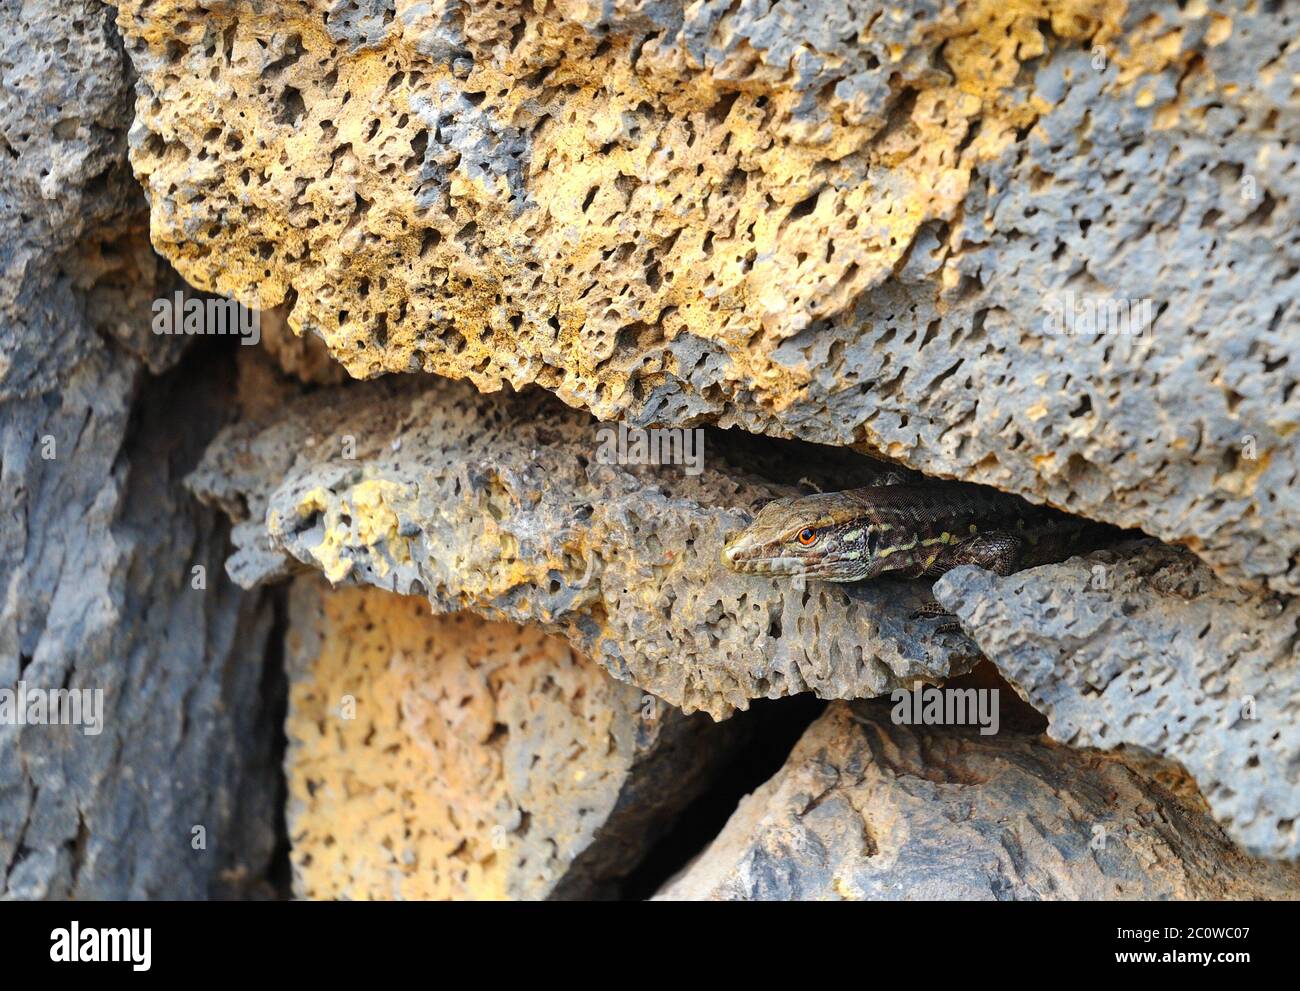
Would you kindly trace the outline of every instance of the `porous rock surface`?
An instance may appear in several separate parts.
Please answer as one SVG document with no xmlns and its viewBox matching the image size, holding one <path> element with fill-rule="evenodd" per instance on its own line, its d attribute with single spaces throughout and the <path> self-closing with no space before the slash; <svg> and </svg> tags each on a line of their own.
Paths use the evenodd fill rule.
<svg viewBox="0 0 1300 991">
<path fill-rule="evenodd" d="M 610 2 L 243 0 L 117 0 L 118 22 L 139 77 L 131 162 L 150 195 L 152 241 L 193 284 L 273 305 L 288 301 L 295 330 L 320 336 L 354 376 L 420 369 L 470 379 L 483 390 L 535 382 L 606 420 L 709 422 L 838 445 L 859 444 L 934 474 L 987 483 L 1189 546 L 1229 581 L 1300 593 L 1300 491 L 1296 459 L 1300 199 L 1297 12 L 1289 5 L 1239 0 L 915 0 L 911 2 L 614 0 Z M 1043 324 L 1064 295 L 1150 302 L 1155 323 L 1144 336 L 1051 336 Z"/>
<path fill-rule="evenodd" d="M 432 616 L 427 601 L 363 587 L 332 591 L 318 578 L 300 578 L 292 585 L 289 616 L 288 819 L 296 896 L 313 899 L 520 899 L 596 897 L 614 894 L 616 881 L 636 864 L 658 831 L 709 784 L 711 774 L 746 736 L 738 720 L 715 723 L 703 714 L 689 716 L 611 678 L 564 641 L 531 628 L 482 620 L 471 614 Z"/>
<path fill-rule="evenodd" d="M 1300 866 L 1251 859 L 1230 843 L 1174 766 L 1144 757 L 1065 748 L 1038 737 L 1003 734 L 987 737 L 958 728 L 894 725 L 888 704 L 838 702 L 807 731 L 778 775 L 745 799 L 714 842 L 656 896 L 672 900 L 822 900 L 1289 899 L 1300 893 Z"/>
<path fill-rule="evenodd" d="M 0 898 L 191 898 L 262 893 L 275 840 L 277 670 L 270 602 L 222 576 L 228 536 L 218 514 L 191 501 L 178 483 L 237 404 L 256 415 L 213 446 L 193 485 L 239 522 L 232 571 L 247 586 L 306 568 L 562 634 L 571 646 L 357 588 L 316 600 L 296 639 L 296 883 L 304 894 L 559 897 L 605 892 L 671 814 L 707 773 L 681 751 L 721 728 L 667 710 L 648 728 L 643 691 L 718 717 L 763 695 L 867 696 L 967 669 L 975 643 L 909 618 L 925 594 L 909 584 L 850 589 L 731 575 L 716 562 L 721 540 L 759 496 L 791 493 L 804 468 L 718 436 L 704 475 L 596 463 L 594 423 L 531 398 L 481 398 L 467 387 L 409 382 L 322 393 L 277 410 L 297 390 L 241 351 L 238 394 L 218 350 L 176 369 L 189 340 L 151 335 L 147 304 L 179 285 L 150 242 L 195 285 L 266 307 L 265 348 L 299 381 L 435 371 L 489 390 L 536 384 L 604 419 L 724 426 L 874 451 L 932 474 L 984 482 L 1187 545 L 1240 595 L 1166 548 L 1066 564 L 1004 579 L 956 572 L 939 593 L 1062 739 L 1125 751 L 1071 751 L 1044 741 L 896 727 L 838 704 L 669 894 L 679 897 L 1270 897 L 1297 893 L 1293 866 L 1253 863 L 1227 841 L 1175 770 L 1134 747 L 1183 761 L 1229 834 L 1256 854 L 1296 856 L 1296 611 L 1300 580 L 1296 428 L 1300 33 L 1292 7 L 1244 0 L 1019 0 L 856 2 L 409 0 L 20 0 L 0 8 L 0 682 L 105 691 L 105 729 L 0 724 Z M 1153 302 L 1156 324 L 1142 339 L 1049 335 L 1042 322 L 1062 293 Z M 369 677 L 369 725 L 411 762 L 395 771 L 350 724 L 314 741 L 304 714 Z M 415 780 L 437 868 L 412 873 L 401 814 L 364 818 Z M 468 713 L 433 704 L 410 660 L 419 653 L 463 674 Z M 419 762 L 441 740 L 443 776 L 465 775 L 442 793 Z"/>
<path fill-rule="evenodd" d="M 0 9 L 0 208 L 0 393 L 0 400 L 33 396 L 56 387 L 60 377 L 97 350 L 99 333 L 116 340 L 157 372 L 175 362 L 184 343 L 151 341 L 147 316 L 154 291 L 170 284 L 175 275 L 153 255 L 146 240 L 147 210 L 126 160 L 126 133 L 131 121 L 129 70 L 110 13 L 98 0 L 68 0 L 52 8 L 32 3 L 10 3 Z"/>
<path fill-rule="evenodd" d="M 487 618 L 533 623 L 563 636 L 615 676 L 690 712 L 702 709 L 720 718 L 752 700 L 809 691 L 826 698 L 868 698 L 921 678 L 930 681 L 966 671 L 979 656 L 965 637 L 912 614 L 928 601 L 927 589 L 914 583 L 868 583 L 852 587 L 734 574 L 718 560 L 724 536 L 748 521 L 747 509 L 760 498 L 793 492 L 727 462 L 725 435 L 706 437 L 701 474 L 689 475 L 679 465 L 633 466 L 600 463 L 598 424 L 544 396 L 481 395 L 466 383 L 406 380 L 320 391 L 285 407 L 271 424 L 250 421 L 231 426 L 215 441 L 189 483 L 200 497 L 223 507 L 236 521 L 229 572 L 244 587 L 284 577 L 307 564 L 334 582 L 366 583 L 404 594 L 425 594 L 438 613 L 469 609 Z"/>
<path fill-rule="evenodd" d="M 1136 746 L 1181 762 L 1196 780 L 1216 818 L 1240 845 L 1261 856 L 1297 858 L 1300 846 L 1300 600 L 1250 595 L 1222 584 L 1194 556 L 1150 541 L 1120 553 L 1107 551 L 1002 578 L 975 568 L 954 569 L 935 586 L 936 597 L 951 610 L 1018 691 L 1050 719 L 1049 734 L 1062 742 L 1085 747 Z"/>
<path fill-rule="evenodd" d="M 217 364 L 199 381 L 183 372 L 149 380 L 178 360 L 185 341 L 158 341 L 149 333 L 149 301 L 173 285 L 174 274 L 151 253 L 143 235 L 145 208 L 124 157 L 130 112 L 128 70 L 108 9 L 96 0 L 64 0 L 56 5 L 30 2 L 0 4 L 0 484 L 0 689 L 103 691 L 102 732 L 88 736 L 78 725 L 0 723 L 0 899 L 199 898 L 263 893 L 274 840 L 274 679 L 263 680 L 271 614 L 263 596 L 239 591 L 221 572 L 227 530 L 219 515 L 196 505 L 179 483 L 230 408 Z M 195 568 L 206 569 L 203 589 L 195 588 Z"/>
</svg>

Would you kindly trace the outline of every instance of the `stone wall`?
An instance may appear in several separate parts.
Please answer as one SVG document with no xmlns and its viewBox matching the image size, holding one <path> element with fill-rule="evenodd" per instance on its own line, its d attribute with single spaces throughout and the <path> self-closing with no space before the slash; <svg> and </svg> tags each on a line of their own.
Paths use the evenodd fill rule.
<svg viewBox="0 0 1300 991">
<path fill-rule="evenodd" d="M 0 831 L 0 896 L 22 898 L 239 898 L 510 899 L 1295 898 L 1300 854 L 1300 396 L 1300 19 L 1287 4 L 1161 0 L 607 0 L 55 0 L 0 9 Z M 929 582 L 809 583 L 727 571 L 718 551 L 766 499 L 901 480 L 980 483 L 1129 531 L 1066 560 L 1002 577 L 968 566 Z M 260 345 L 153 332 L 154 301 L 185 289 L 235 298 L 259 311 Z M 907 724 L 888 697 L 923 685 L 999 694 L 1000 729 Z M 103 701 L 101 732 L 6 717 L 5 694 L 29 688 L 85 691 Z M 631 426 L 699 430 L 699 463 L 649 464 L 604 456 L 609 432 Z"/>
</svg>

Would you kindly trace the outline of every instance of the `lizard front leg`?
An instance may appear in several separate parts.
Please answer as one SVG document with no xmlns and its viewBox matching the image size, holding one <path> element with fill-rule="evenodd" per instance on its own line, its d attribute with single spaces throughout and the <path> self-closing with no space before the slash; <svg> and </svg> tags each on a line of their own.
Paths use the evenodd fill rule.
<svg viewBox="0 0 1300 991">
<path fill-rule="evenodd" d="M 973 535 L 951 546 L 927 571 L 927 575 L 936 577 L 960 565 L 970 564 L 983 568 L 1003 577 L 1010 575 L 1018 569 L 1024 550 L 1024 542 L 1018 535 L 1002 532 L 990 532 Z"/>
<path fill-rule="evenodd" d="M 955 544 L 925 567 L 924 576 L 937 577 L 960 565 L 971 564 L 984 568 L 1004 577 L 1016 571 L 1022 556 L 1024 543 L 1017 535 L 1001 532 L 992 532 L 985 534 L 977 534 Z M 912 618 L 943 619 L 947 621 L 936 632 L 954 632 L 960 630 L 955 617 L 934 600 L 913 611 Z"/>
<path fill-rule="evenodd" d="M 936 626 L 934 632 L 940 634 L 958 632 L 963 631 L 956 617 L 935 600 L 932 599 L 919 607 L 910 614 L 910 619 L 941 620 L 940 624 Z"/>
</svg>

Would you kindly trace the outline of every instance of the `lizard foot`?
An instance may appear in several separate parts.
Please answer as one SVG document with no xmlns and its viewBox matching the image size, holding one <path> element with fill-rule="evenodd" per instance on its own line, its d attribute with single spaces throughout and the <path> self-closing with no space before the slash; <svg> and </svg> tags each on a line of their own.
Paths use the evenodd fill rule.
<svg viewBox="0 0 1300 991">
<path fill-rule="evenodd" d="M 947 611 L 942 605 L 935 601 L 930 601 L 912 612 L 910 619 L 940 619 L 947 620 L 936 628 L 935 633 L 949 633 L 962 632 L 962 629 L 955 615 Z"/>
</svg>

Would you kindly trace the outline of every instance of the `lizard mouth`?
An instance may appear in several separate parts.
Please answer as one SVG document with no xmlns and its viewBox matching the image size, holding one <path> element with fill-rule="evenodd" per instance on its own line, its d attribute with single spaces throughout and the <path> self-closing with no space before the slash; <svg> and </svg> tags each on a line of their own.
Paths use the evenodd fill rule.
<svg viewBox="0 0 1300 991">
<path fill-rule="evenodd" d="M 724 548 L 723 559 L 730 569 L 741 573 L 778 576 L 790 576 L 804 573 L 807 567 L 806 563 L 797 558 L 785 557 L 778 557 L 743 559 L 736 558 Z"/>
<path fill-rule="evenodd" d="M 778 554 L 763 550 L 762 546 L 741 537 L 723 547 L 720 560 L 730 569 L 739 573 L 779 576 L 790 576 L 809 573 L 811 562 L 801 557 Z"/>
</svg>

